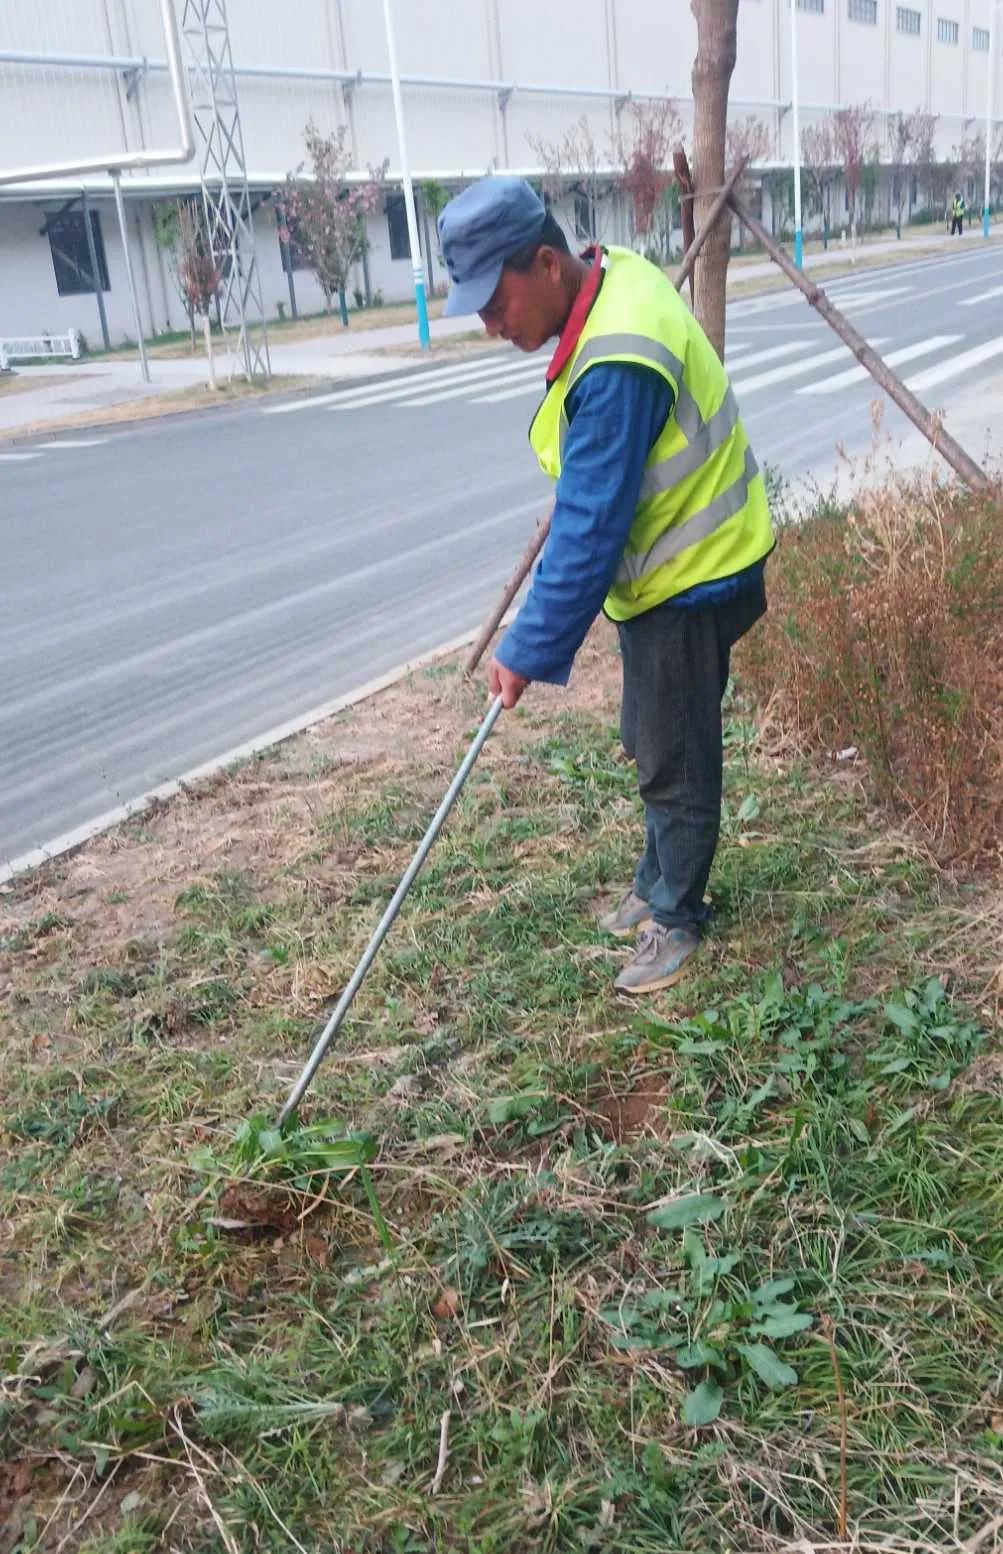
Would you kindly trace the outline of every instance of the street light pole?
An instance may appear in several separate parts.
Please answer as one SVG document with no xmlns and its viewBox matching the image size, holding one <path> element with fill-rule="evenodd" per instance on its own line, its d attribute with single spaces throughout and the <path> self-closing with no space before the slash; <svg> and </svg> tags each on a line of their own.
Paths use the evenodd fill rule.
<svg viewBox="0 0 1003 1554">
<path fill-rule="evenodd" d="M 983 236 L 987 239 L 990 235 L 990 183 L 995 77 L 995 51 L 996 17 L 998 6 L 998 0 L 991 0 L 988 67 L 985 145 L 985 171 L 983 217 Z"/>
<path fill-rule="evenodd" d="M 413 274 L 418 321 L 419 340 L 423 350 L 429 349 L 430 340 L 425 289 L 424 272 L 419 243 L 413 191 L 407 156 L 402 100 L 391 11 L 391 0 L 384 0 L 384 13 L 401 171 L 406 211 L 409 245 Z"/>
<path fill-rule="evenodd" d="M 791 32 L 792 104 L 792 116 L 794 141 L 795 203 L 795 264 L 799 270 L 803 267 L 802 195 L 801 184 L 801 160 L 797 38 L 797 0 L 790 0 Z"/>
</svg>

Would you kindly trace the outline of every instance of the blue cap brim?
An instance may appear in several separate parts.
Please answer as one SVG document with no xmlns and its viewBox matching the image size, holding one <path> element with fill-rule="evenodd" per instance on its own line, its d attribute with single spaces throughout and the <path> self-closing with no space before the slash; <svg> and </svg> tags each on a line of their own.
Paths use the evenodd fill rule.
<svg viewBox="0 0 1003 1554">
<path fill-rule="evenodd" d="M 498 287 L 505 261 L 499 261 L 496 265 L 476 276 L 452 285 L 443 310 L 443 316 L 449 317 L 475 314 L 485 307 Z"/>
</svg>

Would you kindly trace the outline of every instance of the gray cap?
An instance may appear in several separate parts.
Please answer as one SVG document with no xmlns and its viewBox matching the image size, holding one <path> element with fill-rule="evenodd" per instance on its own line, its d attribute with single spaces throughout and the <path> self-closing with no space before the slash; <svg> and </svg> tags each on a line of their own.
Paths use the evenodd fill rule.
<svg viewBox="0 0 1003 1554">
<path fill-rule="evenodd" d="M 513 176 L 491 175 L 477 181 L 448 203 L 439 216 L 438 229 L 443 257 L 452 284 L 443 313 L 448 316 L 476 313 L 486 306 L 498 285 L 505 260 L 517 250 L 539 238 L 546 218 L 544 203 L 525 180 Z"/>
</svg>

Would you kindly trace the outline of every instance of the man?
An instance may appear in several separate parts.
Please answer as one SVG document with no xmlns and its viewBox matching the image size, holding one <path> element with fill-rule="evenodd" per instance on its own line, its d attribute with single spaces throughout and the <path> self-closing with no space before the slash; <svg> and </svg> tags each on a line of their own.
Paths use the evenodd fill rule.
<svg viewBox="0 0 1003 1554">
<path fill-rule="evenodd" d="M 962 235 L 964 219 L 967 212 L 966 202 L 961 192 L 956 191 L 951 210 L 951 220 L 950 235 Z"/>
<path fill-rule="evenodd" d="M 774 544 L 765 491 L 722 364 L 665 274 L 628 250 L 592 248 L 579 258 L 572 255 L 562 231 L 527 182 L 495 175 L 471 186 L 447 205 L 439 218 L 440 245 L 452 283 L 446 314 L 478 313 L 488 330 L 529 353 L 559 337 L 529 437 L 543 469 L 557 481 L 551 533 L 524 605 L 488 667 L 490 689 L 511 709 L 532 680 L 566 684 L 575 655 L 600 607 L 618 625 L 623 665 L 621 740 L 636 766 L 646 815 L 646 845 L 633 885 L 599 925 L 620 938 L 640 932 L 636 954 L 616 979 L 617 990 L 638 995 L 671 986 L 697 947 L 708 914 L 704 894 L 720 827 L 722 760 L 721 700 L 728 680 L 730 648 L 765 611 L 763 562 Z"/>
</svg>

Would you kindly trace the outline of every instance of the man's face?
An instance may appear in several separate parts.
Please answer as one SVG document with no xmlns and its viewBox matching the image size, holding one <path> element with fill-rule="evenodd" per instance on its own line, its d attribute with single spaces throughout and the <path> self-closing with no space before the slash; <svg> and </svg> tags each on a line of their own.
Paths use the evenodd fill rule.
<svg viewBox="0 0 1003 1554">
<path fill-rule="evenodd" d="M 501 336 L 526 353 L 535 352 L 549 339 L 561 332 L 567 315 L 567 301 L 559 256 L 554 249 L 543 246 L 538 251 L 529 270 L 523 273 L 505 269 L 491 299 L 479 314 L 490 337 Z"/>
</svg>

